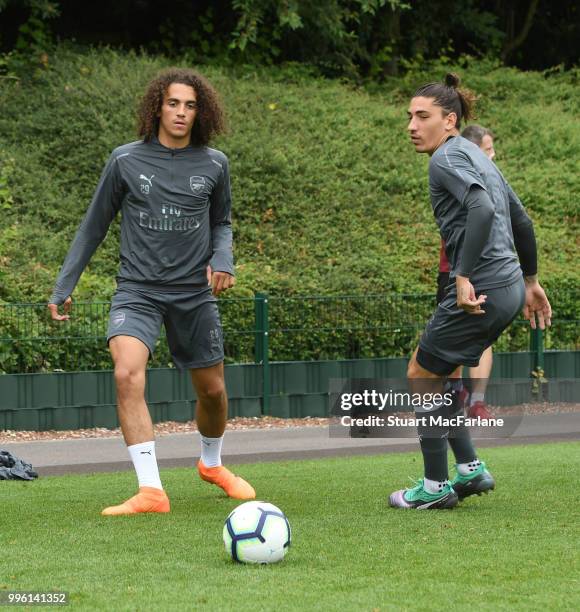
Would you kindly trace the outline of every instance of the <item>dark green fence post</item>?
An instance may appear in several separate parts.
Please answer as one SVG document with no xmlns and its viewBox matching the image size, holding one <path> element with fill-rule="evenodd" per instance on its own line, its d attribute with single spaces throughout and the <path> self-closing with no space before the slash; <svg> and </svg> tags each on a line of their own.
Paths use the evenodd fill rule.
<svg viewBox="0 0 580 612">
<path fill-rule="evenodd" d="M 269 345 L 269 322 L 268 295 L 264 293 L 255 293 L 255 363 L 262 365 L 262 415 L 269 415 L 270 395 Z"/>
<path fill-rule="evenodd" d="M 544 342 L 543 331 L 538 328 L 534 329 L 531 329 L 530 344 L 530 351 L 534 353 L 533 362 L 533 367 L 534 371 L 540 370 L 544 371 Z"/>
</svg>

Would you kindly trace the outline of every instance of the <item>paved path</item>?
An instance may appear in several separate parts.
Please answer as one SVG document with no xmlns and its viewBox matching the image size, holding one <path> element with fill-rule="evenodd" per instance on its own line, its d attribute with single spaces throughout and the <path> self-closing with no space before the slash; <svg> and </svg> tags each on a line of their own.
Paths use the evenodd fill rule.
<svg viewBox="0 0 580 612">
<path fill-rule="evenodd" d="M 233 464 L 256 462 L 356 455 L 366 455 L 419 450 L 415 436 L 403 438 L 370 438 L 354 439 L 346 437 L 329 437 L 329 427 L 297 427 L 289 428 L 238 430 L 226 432 L 223 449 L 224 463 Z M 31 463 L 41 476 L 128 470 L 132 468 L 122 437 L 111 438 L 99 438 L 0 443 L 0 447 Z M 477 446 L 484 447 L 547 442 L 580 440 L 580 413 L 561 413 L 559 414 L 525 416 L 513 435 L 508 438 L 483 439 L 477 440 Z M 192 466 L 193 459 L 199 457 L 199 436 L 196 432 L 158 436 L 156 448 L 160 467 Z"/>
</svg>

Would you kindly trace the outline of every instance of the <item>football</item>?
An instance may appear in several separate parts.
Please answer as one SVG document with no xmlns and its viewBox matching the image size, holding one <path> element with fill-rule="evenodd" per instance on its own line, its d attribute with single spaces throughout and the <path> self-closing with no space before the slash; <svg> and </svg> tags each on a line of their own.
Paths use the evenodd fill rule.
<svg viewBox="0 0 580 612">
<path fill-rule="evenodd" d="M 223 530 L 223 538 L 226 550 L 233 560 L 238 562 L 264 564 L 277 562 L 283 559 L 290 546 L 291 540 L 291 529 L 285 514 L 276 506 L 267 502 L 251 501 L 242 504 L 232 511 L 226 520 Z"/>
</svg>

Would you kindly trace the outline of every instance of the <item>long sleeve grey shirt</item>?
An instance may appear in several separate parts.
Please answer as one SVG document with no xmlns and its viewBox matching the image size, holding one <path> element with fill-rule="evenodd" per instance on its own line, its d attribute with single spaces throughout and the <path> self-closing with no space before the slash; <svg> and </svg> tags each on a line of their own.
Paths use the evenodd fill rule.
<svg viewBox="0 0 580 612">
<path fill-rule="evenodd" d="M 120 269 L 116 280 L 175 290 L 185 290 L 189 287 L 207 283 L 206 270 L 208 264 L 215 270 L 234 274 L 232 243 L 230 182 L 228 160 L 222 152 L 206 147 L 167 148 L 155 139 L 149 143 L 138 141 L 121 146 L 114 150 L 104 169 L 87 212 L 75 236 L 55 284 L 50 303 L 61 304 L 71 295 L 83 271 L 106 234 L 117 213 L 121 211 Z"/>
<path fill-rule="evenodd" d="M 523 206 L 504 178 L 497 166 L 474 144 L 460 136 L 447 139 L 432 155 L 429 166 L 429 182 L 431 202 L 435 218 L 446 246 L 446 252 L 451 268 L 450 281 L 454 282 L 455 275 L 468 276 L 477 291 L 498 287 L 507 286 L 523 275 L 515 248 L 513 224 L 517 227 L 531 222 Z"/>
</svg>

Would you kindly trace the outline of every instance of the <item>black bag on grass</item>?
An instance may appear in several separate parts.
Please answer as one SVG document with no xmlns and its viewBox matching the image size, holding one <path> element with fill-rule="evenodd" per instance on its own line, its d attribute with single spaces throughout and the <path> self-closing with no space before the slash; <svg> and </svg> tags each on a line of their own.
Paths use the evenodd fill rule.
<svg viewBox="0 0 580 612">
<path fill-rule="evenodd" d="M 0 480 L 32 480 L 38 477 L 38 474 L 33 470 L 32 465 L 14 456 L 9 452 L 4 450 L 0 450 Z"/>
</svg>

